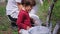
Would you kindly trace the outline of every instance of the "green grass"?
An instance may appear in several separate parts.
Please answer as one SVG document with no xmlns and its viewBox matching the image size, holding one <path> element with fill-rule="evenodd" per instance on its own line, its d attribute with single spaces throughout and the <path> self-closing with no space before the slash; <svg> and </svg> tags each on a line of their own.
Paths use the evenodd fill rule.
<svg viewBox="0 0 60 34">
<path fill-rule="evenodd" d="M 8 31 L 10 26 L 10 22 L 7 16 L 6 15 L 6 11 L 5 7 L 6 9 L 5 5 L 1 5 L 0 8 L 0 34 L 5 34 L 3 33 L 4 31 L 8 33 L 7 31 Z M 17 30 L 12 30 L 12 32 L 10 33 L 14 34 L 18 34 Z M 11 29 L 11 28 L 10 27 L 10 29 Z"/>
<path fill-rule="evenodd" d="M 56 4 L 55 5 L 53 12 L 53 16 L 55 20 L 60 20 L 60 0 L 58 0 Z"/>
<path fill-rule="evenodd" d="M 56 23 L 56 21 L 60 20 L 60 0 L 57 0 L 57 1 L 54 6 L 52 13 L 52 20 L 51 20 L 53 24 L 53 27 Z M 45 1 L 43 6 L 40 6 L 39 13 L 38 11 L 38 15 L 40 18 L 40 20 L 41 18 L 44 24 L 46 22 L 47 12 L 48 14 L 48 9 L 50 5 L 50 4 L 48 4 L 47 0 Z M 51 4 L 52 3 L 52 0 L 51 0 Z"/>
<path fill-rule="evenodd" d="M 3 16 L 5 15 L 5 7 L 4 6 L 0 6 L 0 15 Z"/>
</svg>

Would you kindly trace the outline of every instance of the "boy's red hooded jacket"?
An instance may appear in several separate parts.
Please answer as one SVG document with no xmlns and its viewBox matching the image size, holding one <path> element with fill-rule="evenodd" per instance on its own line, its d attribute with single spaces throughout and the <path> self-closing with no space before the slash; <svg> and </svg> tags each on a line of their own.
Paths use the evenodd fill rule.
<svg viewBox="0 0 60 34">
<path fill-rule="evenodd" d="M 18 27 L 19 31 L 21 29 L 27 29 L 27 26 L 30 26 L 31 28 L 31 24 L 29 14 L 27 11 L 21 10 L 19 13 L 18 18 L 16 23 Z"/>
</svg>

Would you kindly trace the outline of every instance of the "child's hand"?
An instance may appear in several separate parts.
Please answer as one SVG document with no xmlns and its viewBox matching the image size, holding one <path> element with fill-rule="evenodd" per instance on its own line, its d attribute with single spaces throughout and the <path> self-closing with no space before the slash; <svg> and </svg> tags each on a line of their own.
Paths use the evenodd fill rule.
<svg viewBox="0 0 60 34">
<path fill-rule="evenodd" d="M 27 26 L 27 30 L 31 27 Z"/>
</svg>

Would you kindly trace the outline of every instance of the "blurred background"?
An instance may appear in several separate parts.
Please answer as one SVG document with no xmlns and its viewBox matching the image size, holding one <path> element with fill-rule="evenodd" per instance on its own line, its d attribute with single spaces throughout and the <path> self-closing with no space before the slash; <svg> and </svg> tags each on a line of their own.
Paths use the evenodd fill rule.
<svg viewBox="0 0 60 34">
<path fill-rule="evenodd" d="M 7 0 L 0 0 L 0 34 L 18 34 L 17 29 L 13 30 L 10 28 L 10 22 L 7 16 L 6 15 L 6 6 Z M 49 7 L 52 2 L 52 0 L 49 1 L 49 2 L 46 0 L 45 0 L 43 4 L 43 5 L 42 7 L 39 3 L 38 8 L 39 6 L 38 13 L 37 14 L 42 21 L 44 25 L 46 22 L 46 21 L 48 10 Z M 57 21 L 60 21 L 60 0 L 57 0 L 57 1 L 54 6 L 52 14 L 51 22 L 53 23 L 53 27 L 52 30 L 53 30 L 55 26 Z M 59 30 L 58 33 L 60 32 Z"/>
</svg>

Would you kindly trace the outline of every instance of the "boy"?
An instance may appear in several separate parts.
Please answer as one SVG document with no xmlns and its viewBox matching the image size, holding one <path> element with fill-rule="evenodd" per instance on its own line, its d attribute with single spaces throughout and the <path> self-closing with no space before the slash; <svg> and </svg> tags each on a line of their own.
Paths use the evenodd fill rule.
<svg viewBox="0 0 60 34">
<path fill-rule="evenodd" d="M 24 7 L 20 10 L 17 21 L 16 23 L 18 27 L 18 31 L 19 33 L 20 29 L 28 30 L 31 26 L 30 17 L 29 18 L 29 13 L 33 7 L 33 6 L 37 5 L 36 4 L 35 0 L 22 0 L 21 3 L 23 6 Z"/>
</svg>

